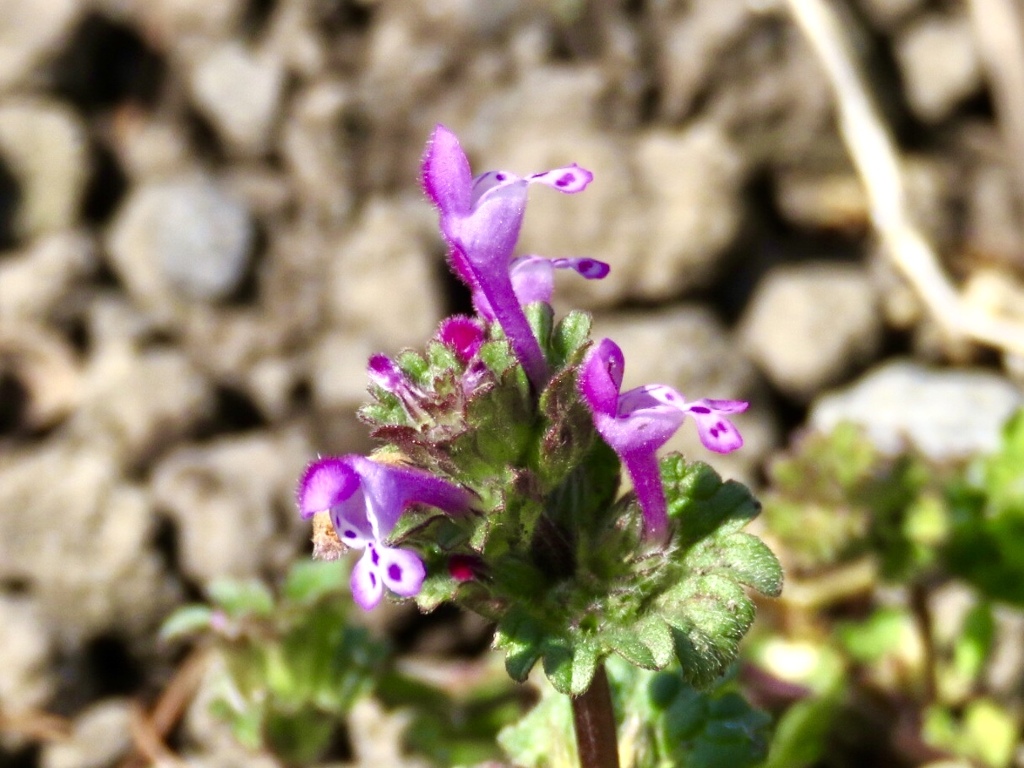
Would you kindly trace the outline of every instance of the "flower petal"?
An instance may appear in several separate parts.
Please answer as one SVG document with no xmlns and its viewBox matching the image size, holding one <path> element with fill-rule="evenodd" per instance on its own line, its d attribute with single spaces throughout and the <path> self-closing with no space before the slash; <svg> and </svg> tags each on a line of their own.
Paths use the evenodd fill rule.
<svg viewBox="0 0 1024 768">
<path fill-rule="evenodd" d="M 385 586 L 395 593 L 403 597 L 412 597 L 419 593 L 426 574 L 425 568 L 422 561 L 418 555 L 410 550 L 380 546 L 379 551 L 378 573 Z"/>
<path fill-rule="evenodd" d="M 514 291 L 521 306 L 526 306 L 535 302 L 550 302 L 554 287 L 554 272 L 551 260 L 535 256 L 524 256 L 513 260 L 509 268 Z"/>
<path fill-rule="evenodd" d="M 532 183 L 541 183 L 565 193 L 575 193 L 584 190 L 593 179 L 593 173 L 575 164 L 568 166 L 530 175 L 527 180 Z"/>
<path fill-rule="evenodd" d="M 330 513 L 332 523 L 339 539 L 345 546 L 352 548 L 361 548 L 374 539 L 374 532 L 372 523 L 368 516 L 366 498 L 361 486 L 341 503 L 332 507 Z"/>
<path fill-rule="evenodd" d="M 424 190 L 440 211 L 441 216 L 466 215 L 470 212 L 473 181 L 469 163 L 454 133 L 439 123 L 435 128 L 427 145 L 421 168 L 421 178 Z"/>
<path fill-rule="evenodd" d="M 584 257 L 579 257 L 575 258 L 561 258 L 552 260 L 552 266 L 557 269 L 570 269 L 575 271 L 586 279 L 602 279 L 610 273 L 610 265 L 604 262 L 595 259 Z"/>
<path fill-rule="evenodd" d="M 359 485 L 358 476 L 345 457 L 327 457 L 315 461 L 307 468 L 298 485 L 297 498 L 300 514 L 304 520 L 319 512 L 327 510 L 339 504 L 352 495 Z"/>
<path fill-rule="evenodd" d="M 372 544 L 367 547 L 362 556 L 353 569 L 350 579 L 350 586 L 355 602 L 365 610 L 370 610 L 378 605 L 383 595 L 383 584 L 379 574 L 377 562 L 379 558 Z"/>
<path fill-rule="evenodd" d="M 594 347 L 583 362 L 578 381 L 580 391 L 594 414 L 602 414 L 613 416 L 617 413 L 619 392 L 624 368 L 624 357 L 620 348 L 610 339 L 605 338 Z"/>
<path fill-rule="evenodd" d="M 352 455 L 350 459 L 360 476 L 366 501 L 367 517 L 373 530 L 373 538 L 380 542 L 390 534 L 402 512 L 412 504 L 422 504 L 435 507 L 449 514 L 459 514 L 468 510 L 471 498 L 467 491 L 426 471 L 382 463 L 360 456 Z"/>
<path fill-rule="evenodd" d="M 692 401 L 685 408 L 695 419 L 700 439 L 704 446 L 710 450 L 721 453 L 727 453 L 742 447 L 743 439 L 735 425 L 720 414 L 745 411 L 748 404 L 742 401 L 712 400 L 704 400 Z M 723 405 L 718 408 L 715 403 Z"/>
</svg>

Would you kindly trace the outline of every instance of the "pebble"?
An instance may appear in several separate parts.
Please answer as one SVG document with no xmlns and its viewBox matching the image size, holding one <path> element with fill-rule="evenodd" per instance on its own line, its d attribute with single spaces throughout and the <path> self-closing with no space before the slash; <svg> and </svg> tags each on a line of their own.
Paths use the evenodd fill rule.
<svg viewBox="0 0 1024 768">
<path fill-rule="evenodd" d="M 151 500 L 141 488 L 121 480 L 116 459 L 99 446 L 67 440 L 6 453 L 0 460 L 0 509 L 19 511 L 15 514 L 0 515 L 0 579 L 26 580 L 33 596 L 37 598 L 42 616 L 62 647 L 72 648 L 100 633 L 116 631 L 129 638 L 143 638 L 179 596 L 165 573 L 158 554 L 151 548 L 155 518 Z"/>
<path fill-rule="evenodd" d="M 55 691 L 56 682 L 51 666 L 52 643 L 37 603 L 33 598 L 25 596 L 9 596 L 0 594 L 0 656 L 4 663 L 0 666 L 0 711 L 12 716 L 30 710 L 42 707 Z M 0 744 L 11 745 L 13 741 L 0 729 Z"/>
<path fill-rule="evenodd" d="M 66 301 L 78 282 L 93 274 L 98 263 L 94 240 L 82 231 L 64 231 L 40 238 L 24 249 L 5 255 L 0 262 L 0 320 L 38 320 L 48 317 Z"/>
<path fill-rule="evenodd" d="M 883 331 L 875 290 L 866 271 L 857 265 L 821 262 L 774 268 L 759 284 L 742 319 L 740 335 L 745 350 L 770 381 L 788 395 L 807 400 L 823 387 L 834 383 L 858 365 L 862 365 L 879 352 Z"/>
<path fill-rule="evenodd" d="M 691 288 L 707 285 L 718 270 L 724 252 L 738 234 L 742 210 L 740 195 L 746 176 L 743 158 L 721 129 L 713 123 L 697 123 L 680 132 L 653 131 L 641 137 L 635 155 L 635 163 L 642 183 L 641 198 L 644 204 L 646 237 L 640 248 L 642 263 L 636 274 L 631 298 L 662 301 Z"/>
<path fill-rule="evenodd" d="M 167 512 L 177 527 L 180 544 L 180 567 L 185 576 L 202 586 L 219 577 L 246 578 L 262 574 L 273 564 L 281 565 L 294 555 L 301 522 L 294 510 L 294 484 L 314 452 L 305 438 L 294 430 L 288 432 L 225 437 L 201 446 L 186 444 L 174 451 L 158 464 L 153 473 L 152 488 L 157 504 Z M 279 511 L 284 509 L 287 519 L 279 520 Z"/>
<path fill-rule="evenodd" d="M 979 453 L 990 453 L 998 447 L 1003 425 L 1016 409 L 1024 403 L 1024 392 L 997 374 L 977 369 L 953 370 L 930 369 L 908 360 L 897 360 L 878 367 L 847 388 L 824 396 L 814 403 L 809 418 L 811 427 L 828 432 L 844 420 L 860 425 L 880 450 L 897 454 L 909 442 L 926 456 L 938 461 L 963 459 Z"/>
<path fill-rule="evenodd" d="M 983 78 L 970 23 L 966 15 L 929 14 L 915 20 L 896 41 L 895 51 L 907 97 L 912 108 L 921 119 L 931 123 L 938 122 L 950 116 L 957 106 L 981 88 Z"/>
<path fill-rule="evenodd" d="M 173 316 L 191 301 L 210 302 L 225 299 L 238 287 L 249 267 L 254 235 L 250 214 L 240 201 L 226 193 L 212 178 L 202 175 L 189 175 L 142 184 L 136 187 L 118 212 L 108 243 L 112 266 L 140 306 L 161 316 Z"/>
<path fill-rule="evenodd" d="M 0 90 L 6 90 L 30 73 L 58 47 L 86 4 L 82 0 L 0 0 Z"/>
<path fill-rule="evenodd" d="M 44 746 L 40 762 L 41 768 L 105 768 L 127 753 L 132 744 L 131 704 L 125 699 L 106 699 L 92 705 L 75 719 L 72 733 L 68 739 L 49 743 Z"/>
<path fill-rule="evenodd" d="M 279 104 L 286 74 L 280 58 L 270 54 L 251 50 L 237 41 L 229 41 L 221 44 L 201 58 L 192 69 L 189 82 L 193 96 L 199 108 L 213 123 L 230 148 L 239 155 L 259 155 L 266 151 L 275 119 L 279 112 Z"/>
<path fill-rule="evenodd" d="M 76 224 L 89 171 L 89 162 L 86 132 L 78 117 L 69 109 L 56 102 L 42 99 L 19 98 L 0 102 L 0 152 L 20 186 L 20 196 L 15 221 L 16 233 L 24 239 L 69 228 Z"/>
</svg>

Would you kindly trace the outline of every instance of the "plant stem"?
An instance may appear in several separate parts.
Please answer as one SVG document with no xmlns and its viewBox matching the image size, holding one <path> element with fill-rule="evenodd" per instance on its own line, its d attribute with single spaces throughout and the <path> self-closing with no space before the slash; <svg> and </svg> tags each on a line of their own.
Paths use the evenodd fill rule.
<svg viewBox="0 0 1024 768">
<path fill-rule="evenodd" d="M 574 725 L 581 768 L 619 768 L 619 763 L 615 719 L 607 676 L 604 665 L 599 664 L 590 687 L 582 695 L 572 698 Z"/>
</svg>

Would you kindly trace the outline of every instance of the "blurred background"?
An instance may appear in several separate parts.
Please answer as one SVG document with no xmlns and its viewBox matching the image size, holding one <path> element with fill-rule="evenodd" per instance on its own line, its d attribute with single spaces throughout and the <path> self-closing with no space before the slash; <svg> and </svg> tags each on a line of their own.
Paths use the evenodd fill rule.
<svg viewBox="0 0 1024 768">
<path fill-rule="evenodd" d="M 901 157 L 907 216 L 938 256 L 937 268 L 973 308 L 1006 322 L 1009 341 L 983 344 L 946 332 L 876 234 L 870 200 L 836 121 L 835 95 L 813 46 L 782 0 L 0 0 L 0 767 L 118 766 L 138 749 L 149 709 L 179 672 L 186 652 L 156 639 L 161 621 L 223 576 L 278 583 L 291 562 L 308 556 L 308 528 L 294 513 L 296 476 L 314 455 L 372 448 L 353 411 L 365 398 L 367 356 L 422 345 L 445 315 L 469 309 L 467 292 L 448 275 L 435 215 L 418 186 L 418 163 L 429 131 L 440 121 L 459 134 L 476 170 L 503 168 L 524 174 L 574 162 L 595 171 L 595 183 L 580 197 L 533 190 L 520 250 L 550 256 L 593 256 L 613 266 L 603 283 L 566 278 L 556 289 L 557 308 L 584 307 L 627 352 L 627 385 L 666 382 L 692 397 L 745 398 L 753 405 L 738 421 L 748 445 L 712 463 L 724 474 L 761 487 L 768 461 L 800 432 L 853 420 L 886 452 L 912 445 L 931 460 L 951 463 L 997 448 L 1001 424 L 1022 402 L 1024 298 L 1022 81 L 1021 9 L 1010 0 L 847 0 L 833 4 L 842 21 L 832 46 L 849 49 Z M 370 619 L 411 652 L 477 653 L 488 645 L 486 626 L 442 612 L 424 621 L 395 606 Z M 209 722 L 183 726 L 176 715 L 158 734 L 197 765 L 256 765 Z M 1019 714 L 1022 662 L 1019 651 L 1002 678 Z M 917 765 L 921 752 L 892 756 L 848 765 Z M 706 459 L 692 433 L 671 446 Z M 1013 612 L 1004 631 L 1019 639 L 1024 622 Z"/>
</svg>

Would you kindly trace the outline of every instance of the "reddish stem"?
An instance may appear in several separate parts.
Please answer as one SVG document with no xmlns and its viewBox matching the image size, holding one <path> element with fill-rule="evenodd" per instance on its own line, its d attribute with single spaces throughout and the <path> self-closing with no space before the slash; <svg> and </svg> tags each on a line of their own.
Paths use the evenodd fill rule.
<svg viewBox="0 0 1024 768">
<path fill-rule="evenodd" d="M 571 698 L 573 708 L 574 724 L 581 768 L 620 768 L 617 745 L 616 724 L 607 676 L 604 665 L 599 664 L 590 687 L 581 696 Z"/>
</svg>

